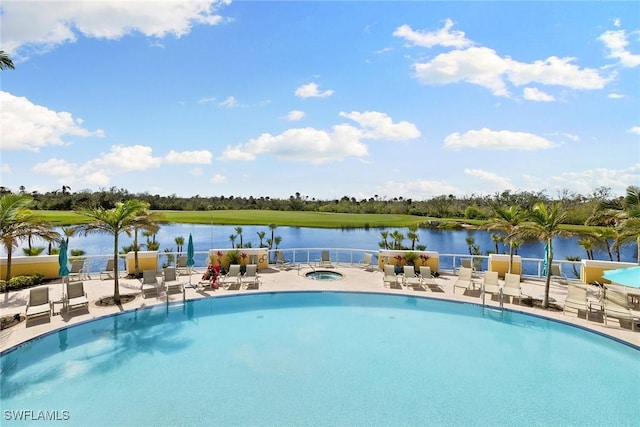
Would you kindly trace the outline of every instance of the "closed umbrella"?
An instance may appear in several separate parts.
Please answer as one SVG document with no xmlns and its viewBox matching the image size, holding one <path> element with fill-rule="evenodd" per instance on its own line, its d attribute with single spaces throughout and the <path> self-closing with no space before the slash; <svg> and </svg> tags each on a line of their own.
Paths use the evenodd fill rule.
<svg viewBox="0 0 640 427">
<path fill-rule="evenodd" d="M 67 242 L 66 240 L 62 240 L 59 247 L 58 261 L 59 263 L 59 270 L 58 275 L 62 278 L 63 288 L 63 295 L 64 293 L 64 285 L 65 277 L 68 277 L 70 272 L 68 267 Z"/>
<path fill-rule="evenodd" d="M 191 233 L 189 236 L 187 248 L 187 257 L 186 266 L 188 267 L 189 273 L 189 285 L 191 285 L 191 275 L 192 271 L 191 270 L 194 264 L 195 264 L 194 257 L 194 252 L 193 239 Z"/>
</svg>

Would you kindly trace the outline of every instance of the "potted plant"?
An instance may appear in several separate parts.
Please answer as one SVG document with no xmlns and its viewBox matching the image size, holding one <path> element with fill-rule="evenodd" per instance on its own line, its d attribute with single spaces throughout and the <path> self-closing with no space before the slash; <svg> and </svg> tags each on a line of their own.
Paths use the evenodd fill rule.
<svg viewBox="0 0 640 427">
<path fill-rule="evenodd" d="M 419 259 L 419 255 L 417 253 L 413 252 L 408 252 L 403 256 L 406 265 L 408 265 L 415 266 L 415 262 Z"/>
<path fill-rule="evenodd" d="M 397 255 L 393 257 L 395 260 L 395 265 L 394 270 L 396 274 L 400 274 L 404 271 L 403 270 L 402 262 L 404 258 L 403 255 Z"/>
<path fill-rule="evenodd" d="M 241 256 L 241 260 L 240 264 L 241 264 L 240 270 L 241 274 L 244 274 L 246 272 L 247 256 L 248 256 L 247 253 L 243 252 L 239 255 Z"/>
<path fill-rule="evenodd" d="M 225 255 L 230 265 L 240 264 L 241 257 L 239 251 L 235 250 L 228 250 Z"/>
</svg>

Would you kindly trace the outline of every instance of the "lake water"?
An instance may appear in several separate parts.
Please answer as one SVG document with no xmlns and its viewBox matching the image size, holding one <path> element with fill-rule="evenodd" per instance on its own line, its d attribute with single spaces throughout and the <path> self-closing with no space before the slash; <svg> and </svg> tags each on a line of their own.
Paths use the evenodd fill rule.
<svg viewBox="0 0 640 427">
<path fill-rule="evenodd" d="M 391 232 L 397 230 L 406 235 L 407 228 L 367 229 L 329 229 L 290 227 L 278 227 L 274 234 L 281 237 L 279 248 L 344 248 L 377 251 L 381 240 L 380 232 L 384 230 Z M 181 236 L 185 238 L 184 252 L 190 232 L 193 237 L 195 252 L 205 252 L 212 248 L 219 249 L 226 249 L 231 247 L 229 236 L 236 233 L 233 226 L 182 224 L 170 224 L 162 227 L 155 237 L 160 244 L 160 253 L 167 249 L 176 250 L 175 238 Z M 483 230 L 462 230 L 448 231 L 429 229 L 419 229 L 419 244 L 426 245 L 428 251 L 436 251 L 442 254 L 468 254 L 469 250 L 465 239 L 472 236 L 484 256 L 489 251 L 495 251 L 495 246 L 491 238 L 491 232 Z M 107 255 L 113 252 L 113 237 L 109 235 L 92 234 L 87 236 L 75 236 L 70 239 L 69 249 L 83 249 L 87 255 Z M 577 244 L 577 237 L 556 239 L 554 243 L 554 260 L 565 260 L 567 256 L 586 258 L 585 250 Z M 259 247 L 258 232 L 263 231 L 267 234 L 264 241 L 272 236 L 267 226 L 242 226 L 243 244 L 251 243 L 253 247 Z M 538 241 L 525 242 L 519 249 L 518 254 L 524 258 L 544 258 L 544 244 Z M 621 255 L 621 261 L 632 262 L 636 260 L 636 245 L 628 245 L 623 248 Z M 121 235 L 119 244 L 120 248 L 131 244 L 133 239 L 125 235 Z M 596 259 L 609 260 L 606 251 L 596 251 Z M 508 247 L 500 244 L 499 253 L 508 253 Z M 139 236 L 139 243 L 144 243 L 146 238 Z M 406 246 L 410 245 L 410 241 L 406 239 L 402 242 Z M 236 245 L 241 241 L 236 238 Z"/>
</svg>

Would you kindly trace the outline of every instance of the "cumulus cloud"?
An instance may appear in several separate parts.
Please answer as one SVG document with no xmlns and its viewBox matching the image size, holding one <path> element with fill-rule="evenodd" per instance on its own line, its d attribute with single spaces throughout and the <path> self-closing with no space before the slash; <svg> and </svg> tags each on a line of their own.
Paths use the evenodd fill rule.
<svg viewBox="0 0 640 427">
<path fill-rule="evenodd" d="M 317 84 L 313 82 L 306 84 L 302 85 L 295 90 L 295 95 L 301 98 L 318 97 L 327 97 L 332 95 L 334 91 L 332 90 L 327 90 L 320 92 Z"/>
<path fill-rule="evenodd" d="M 494 184 L 495 188 L 501 191 L 506 189 L 511 190 L 516 188 L 508 178 L 502 177 L 492 172 L 485 171 L 481 169 L 475 169 L 465 168 L 464 173 L 474 178 L 489 182 Z"/>
<path fill-rule="evenodd" d="M 625 30 L 610 30 L 597 37 L 605 46 L 609 52 L 608 57 L 618 60 L 621 66 L 629 68 L 634 68 L 640 65 L 640 54 L 635 54 L 628 50 L 628 46 L 629 44 L 627 35 Z"/>
<path fill-rule="evenodd" d="M 623 94 L 614 93 L 612 93 L 606 96 L 609 98 L 612 99 L 621 99 L 625 97 Z"/>
<path fill-rule="evenodd" d="M 1 150 L 26 150 L 37 152 L 44 147 L 54 145 L 66 145 L 65 137 L 71 136 L 82 137 L 103 137 L 105 133 L 101 130 L 90 131 L 82 126 L 82 119 L 73 117 L 70 112 L 56 112 L 44 106 L 38 105 L 33 103 L 25 97 L 18 97 L 0 90 L 0 103 L 3 107 L 0 111 L 0 120 L 2 124 L 0 131 L 2 141 Z"/>
<path fill-rule="evenodd" d="M 536 88 L 526 87 L 523 92 L 524 99 L 531 100 L 531 101 L 550 102 L 554 101 L 555 99 L 554 97 Z"/>
<path fill-rule="evenodd" d="M 470 130 L 463 134 L 457 133 L 450 134 L 445 138 L 444 147 L 448 149 L 459 150 L 465 147 L 492 150 L 522 150 L 529 151 L 533 150 L 553 148 L 556 144 L 546 139 L 529 133 L 508 131 L 504 130 L 496 131 L 484 128 L 479 130 Z"/>
<path fill-rule="evenodd" d="M 298 110 L 293 110 L 289 112 L 288 112 L 285 118 L 289 121 L 298 121 L 304 118 L 306 114 L 302 111 Z"/>
<path fill-rule="evenodd" d="M 570 182 L 573 191 L 582 194 L 588 194 L 592 192 L 594 188 L 603 187 L 611 187 L 613 194 L 624 194 L 629 183 L 640 182 L 640 162 L 634 165 L 624 169 L 613 169 L 599 168 L 576 172 L 565 172 L 555 176 L 549 177 L 546 187 L 551 191 L 561 190 L 567 187 L 567 183 Z"/>
<path fill-rule="evenodd" d="M 416 138 L 420 136 L 420 132 L 414 124 L 406 121 L 402 121 L 394 124 L 392 120 L 387 114 L 379 112 L 371 111 L 359 112 L 353 111 L 349 113 L 340 112 L 340 116 L 351 119 L 360 125 L 364 131 L 362 137 L 366 138 L 394 140 L 404 140 Z"/>
<path fill-rule="evenodd" d="M 640 135 L 640 126 L 637 126 L 630 128 L 628 131 L 631 133 L 638 135 Z"/>
<path fill-rule="evenodd" d="M 474 44 L 466 38 L 464 32 L 458 30 L 450 31 L 455 23 L 450 19 L 445 20 L 444 27 L 436 31 L 431 32 L 427 31 L 414 30 L 408 25 L 403 25 L 399 27 L 393 32 L 393 36 L 403 38 L 413 45 L 430 48 L 436 46 L 462 48 Z"/>
<path fill-rule="evenodd" d="M 230 108 L 236 107 L 238 106 L 238 102 L 235 97 L 231 96 L 229 96 L 223 101 L 219 103 L 220 106 Z"/>
<path fill-rule="evenodd" d="M 227 177 L 223 175 L 219 174 L 216 174 L 211 177 L 210 182 L 214 184 L 222 184 L 227 182 Z"/>
<path fill-rule="evenodd" d="M 255 160 L 258 155 L 269 154 L 284 160 L 318 163 L 343 160 L 348 157 L 363 158 L 369 153 L 367 147 L 361 140 L 368 139 L 405 140 L 420 136 L 419 130 L 411 123 L 404 121 L 395 124 L 387 114 L 369 111 L 362 113 L 354 111 L 350 113 L 341 112 L 340 116 L 350 119 L 357 123 L 360 127 L 349 124 L 341 124 L 333 126 L 330 130 L 317 129 L 309 127 L 289 129 L 280 134 L 276 135 L 265 133 L 245 143 L 234 146 L 227 146 L 222 155 L 222 160 L 248 161 Z"/>
<path fill-rule="evenodd" d="M 144 1 L 73 1 L 62 3 L 56 2 L 7 1 L 2 4 L 3 24 L 3 50 L 13 56 L 36 51 L 46 51 L 64 43 L 74 42 L 79 35 L 92 38 L 117 39 L 129 34 L 138 33 L 151 37 L 160 38 L 169 34 L 178 37 L 189 33 L 194 25 L 215 25 L 222 22 L 223 18 L 214 12 L 220 7 L 229 4 L 229 0 L 214 1 L 208 0 L 164 0 L 151 3 Z"/>
<path fill-rule="evenodd" d="M 386 195 L 401 196 L 404 198 L 409 198 L 423 200 L 438 196 L 451 194 L 456 195 L 463 195 L 464 192 L 458 188 L 444 181 L 430 180 L 412 180 L 407 182 L 403 182 L 389 181 L 380 186 L 376 190 L 376 194 Z"/>
<path fill-rule="evenodd" d="M 193 151 L 177 152 L 172 150 L 164 157 L 154 156 L 152 147 L 140 145 L 127 146 L 113 145 L 109 152 L 103 153 L 97 158 L 83 163 L 71 163 L 64 159 L 52 158 L 33 166 L 32 170 L 60 178 L 61 182 L 68 184 L 76 182 L 98 185 L 107 185 L 110 181 L 112 176 L 132 172 L 137 172 L 157 168 L 164 164 L 206 164 L 211 163 L 212 155 L 209 151 Z"/>
</svg>

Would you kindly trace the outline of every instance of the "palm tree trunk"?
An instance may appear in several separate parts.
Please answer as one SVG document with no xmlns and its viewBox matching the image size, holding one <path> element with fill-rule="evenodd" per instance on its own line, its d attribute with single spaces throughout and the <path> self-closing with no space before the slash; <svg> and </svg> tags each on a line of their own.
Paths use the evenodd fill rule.
<svg viewBox="0 0 640 427">
<path fill-rule="evenodd" d="M 11 278 L 11 272 L 12 252 L 12 247 L 8 245 L 7 250 L 7 254 L 6 275 L 5 280 L 7 284 L 8 284 Z"/>
<path fill-rule="evenodd" d="M 119 282 L 118 261 L 118 234 L 115 234 L 114 241 L 114 298 L 114 304 L 120 304 Z"/>
<path fill-rule="evenodd" d="M 547 256 L 547 268 L 545 282 L 545 289 L 543 303 L 543 308 L 547 309 L 549 305 L 549 295 L 550 289 L 551 273 L 551 269 L 553 258 L 552 242 L 552 238 L 550 238 L 547 243 L 549 248 Z"/>
</svg>

